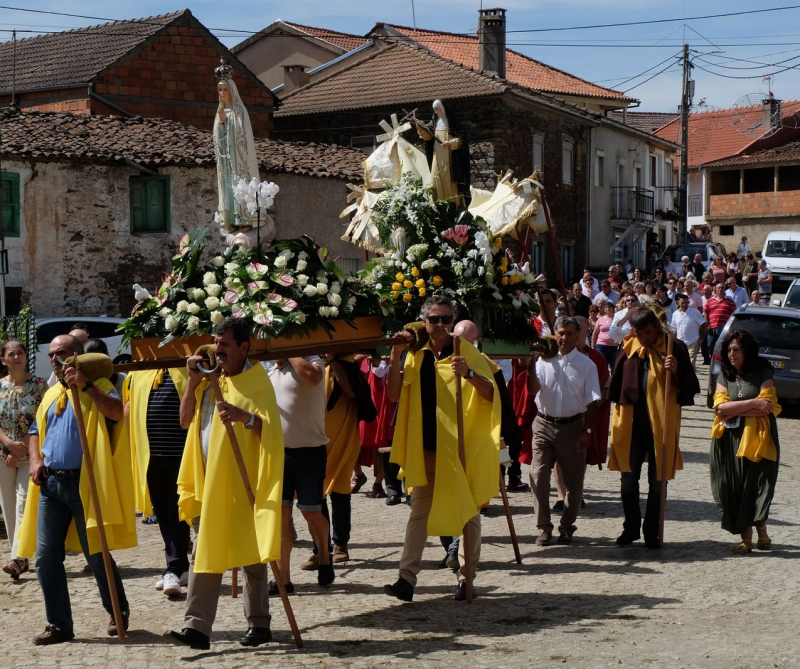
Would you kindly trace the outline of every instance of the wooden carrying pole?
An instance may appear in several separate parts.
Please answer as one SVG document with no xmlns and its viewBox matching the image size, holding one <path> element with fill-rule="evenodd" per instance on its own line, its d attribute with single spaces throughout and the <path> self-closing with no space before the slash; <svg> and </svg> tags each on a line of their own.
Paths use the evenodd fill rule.
<svg viewBox="0 0 800 669">
<path fill-rule="evenodd" d="M 455 375 L 456 387 L 456 398 L 457 432 L 459 458 L 466 477 L 466 466 L 465 445 L 463 411 L 463 399 L 461 377 L 457 374 Z M 472 604 L 473 596 L 473 587 L 472 583 L 473 573 L 473 566 L 471 562 L 469 532 L 469 526 L 467 523 L 463 529 L 462 543 L 464 556 L 464 569 L 466 573 L 466 601 Z M 453 342 L 454 346 L 454 356 L 460 356 L 460 337 L 454 336 Z M 476 513 L 480 512 L 476 508 Z"/>
<path fill-rule="evenodd" d="M 515 558 L 517 564 L 522 564 L 522 560 L 517 537 L 514 526 L 511 511 L 505 486 L 504 478 L 501 469 L 500 476 L 500 490 L 505 512 L 513 547 Z"/>
<path fill-rule="evenodd" d="M 292 632 L 297 648 L 303 648 L 303 643 L 283 581 L 279 566 L 273 561 L 270 565 Z M 232 423 L 224 421 L 225 428 L 234 453 L 235 459 L 251 506 L 255 509 L 255 496 L 251 486 L 240 447 Z M 198 369 L 206 373 L 209 380 L 217 403 L 225 401 L 220 387 L 216 366 L 209 370 L 198 364 Z M 234 587 L 238 588 L 238 584 L 234 581 Z"/>
<path fill-rule="evenodd" d="M 93 464 L 93 460 L 90 451 L 83 416 L 78 387 L 73 384 L 70 388 L 72 399 L 72 404 L 78 428 L 86 474 L 87 472 L 92 502 L 97 522 L 97 527 L 101 545 L 101 550 L 112 606 L 113 615 L 115 620 L 119 639 L 123 642 L 126 638 L 125 627 L 111 564 L 111 558 L 107 540 Z"/>
<path fill-rule="evenodd" d="M 664 527 L 668 477 L 667 474 L 669 444 L 668 439 L 671 403 L 670 398 L 672 376 L 672 372 L 667 370 L 665 386 L 662 443 L 661 466 L 661 473 L 660 480 L 661 484 L 659 518 L 659 530 L 658 534 L 659 546 L 663 547 Z M 666 353 L 667 357 L 672 356 L 673 352 L 674 332 L 665 333 L 667 340 L 667 348 Z"/>
</svg>

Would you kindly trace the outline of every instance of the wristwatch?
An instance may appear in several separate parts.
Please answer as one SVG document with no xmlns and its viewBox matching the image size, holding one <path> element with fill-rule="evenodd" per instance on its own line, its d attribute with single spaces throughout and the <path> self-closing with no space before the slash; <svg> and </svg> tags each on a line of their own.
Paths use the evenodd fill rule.
<svg viewBox="0 0 800 669">
<path fill-rule="evenodd" d="M 250 419 L 245 423 L 244 424 L 244 428 L 249 430 L 250 428 L 251 430 L 254 425 L 256 416 L 252 411 L 250 414 Z"/>
<path fill-rule="evenodd" d="M 466 378 L 471 379 L 475 377 L 475 373 L 474 369 L 470 368 L 469 368 L 467 373 Z"/>
</svg>

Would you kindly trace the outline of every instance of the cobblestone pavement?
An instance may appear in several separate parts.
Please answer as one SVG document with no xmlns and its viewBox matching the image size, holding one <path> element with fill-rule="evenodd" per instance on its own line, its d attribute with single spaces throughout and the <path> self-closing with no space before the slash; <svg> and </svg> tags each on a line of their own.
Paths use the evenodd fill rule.
<svg viewBox="0 0 800 669">
<path fill-rule="evenodd" d="M 643 547 L 618 548 L 613 541 L 621 530 L 621 505 L 618 498 L 619 474 L 594 468 L 587 473 L 586 507 L 579 517 L 574 545 L 536 548 L 530 494 L 510 495 L 524 563 L 516 566 L 500 501 L 494 502 L 483 524 L 484 543 L 475 601 L 471 605 L 453 600 L 455 576 L 435 566 L 444 554 L 437 541 L 430 541 L 413 604 L 402 604 L 383 595 L 382 584 L 394 582 L 408 509 L 405 505 L 391 507 L 358 493 L 353 500 L 352 560 L 337 570 L 336 584 L 324 592 L 316 587 L 315 575 L 295 568 L 309 552 L 308 533 L 298 524 L 301 537 L 293 577 L 298 593 L 290 598 L 305 641 L 304 651 L 295 650 L 280 601 L 273 603 L 274 643 L 258 649 L 242 649 L 237 641 L 245 626 L 241 602 L 230 597 L 230 577 L 226 577 L 209 653 L 173 646 L 163 635 L 166 630 L 182 627 L 183 600 L 171 601 L 152 588 L 162 565 L 157 526 L 140 526 L 140 547 L 117 554 L 132 607 L 131 631 L 125 644 L 104 636 L 108 618 L 102 609 L 93 579 L 80 574 L 82 558 L 67 557 L 77 640 L 47 649 L 33 646 L 30 639 L 46 625 L 40 591 L 34 576 L 26 574 L 18 584 L 2 581 L 0 611 L 4 631 L 0 641 L 4 666 L 91 667 L 244 667 L 272 661 L 283 667 L 445 666 L 716 667 L 783 667 L 800 665 L 796 614 L 800 607 L 800 583 L 796 560 L 800 550 L 800 531 L 794 515 L 800 493 L 798 442 L 800 435 L 800 409 L 790 408 L 778 420 L 783 458 L 770 527 L 775 549 L 742 557 L 730 554 L 737 540 L 721 530 L 708 479 L 708 455 L 711 412 L 701 404 L 684 412 L 682 431 L 685 467 L 669 488 L 665 550 L 653 552 Z"/>
</svg>

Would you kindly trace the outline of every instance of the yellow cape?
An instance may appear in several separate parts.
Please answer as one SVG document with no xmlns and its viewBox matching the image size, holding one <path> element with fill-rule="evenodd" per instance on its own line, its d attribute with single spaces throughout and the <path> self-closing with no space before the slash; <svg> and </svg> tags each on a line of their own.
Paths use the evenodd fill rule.
<svg viewBox="0 0 800 669">
<path fill-rule="evenodd" d="M 666 355 L 666 338 L 661 336 L 658 344 L 652 349 L 644 348 L 634 335 L 628 335 L 623 341 L 623 350 L 628 358 L 640 357 L 649 359 L 649 370 L 646 389 L 647 409 L 649 414 L 653 435 L 658 480 L 663 480 L 661 471 L 662 459 L 663 426 L 666 371 L 662 360 Z M 610 444 L 611 448 L 608 469 L 623 472 L 630 472 L 630 450 L 634 409 L 634 404 L 617 404 L 613 407 Z M 676 471 L 683 468 L 682 457 L 679 446 L 679 437 L 681 417 L 681 407 L 677 404 L 678 386 L 677 380 L 673 376 L 673 381 L 670 386 L 670 417 L 667 442 L 667 479 L 674 479 Z"/>
<path fill-rule="evenodd" d="M 222 573 L 232 568 L 278 560 L 280 556 L 282 483 L 284 456 L 281 423 L 273 387 L 266 372 L 259 363 L 233 377 L 219 377 L 225 401 L 260 417 L 262 422 L 261 437 L 238 421 L 233 424 L 255 498 L 255 509 L 250 505 L 226 430 L 214 407 L 207 463 L 203 463 L 200 430 L 200 410 L 204 392 L 209 386 L 208 380 L 203 380 L 196 392 L 197 407 L 190 427 L 178 477 L 180 519 L 188 522 L 199 516 L 200 523 L 194 567 L 197 573 Z"/>
<path fill-rule="evenodd" d="M 778 456 L 776 446 L 772 438 L 770 421 L 767 415 L 757 417 L 746 417 L 737 457 L 743 457 L 755 462 L 765 459 L 776 461 Z M 756 399 L 770 399 L 773 404 L 772 414 L 777 417 L 781 413 L 781 408 L 777 401 L 775 387 L 771 386 L 760 391 Z M 724 421 L 719 415 L 715 415 L 711 433 L 712 438 L 719 438 L 725 433 Z M 722 403 L 731 401 L 727 392 L 717 390 L 714 395 L 714 410 Z"/>
<path fill-rule="evenodd" d="M 131 463 L 128 442 L 125 434 L 124 421 L 119 421 L 115 426 L 112 437 L 108 435 L 105 418 L 86 393 L 80 392 L 80 401 L 93 464 L 109 550 L 118 550 L 137 546 L 136 528 L 131 477 Z M 36 550 L 36 533 L 40 487 L 30 482 L 23 520 L 19 533 L 19 557 L 34 558 Z M 84 509 L 90 555 L 101 551 L 97 520 L 90 496 L 89 475 L 82 474 L 79 487 Z M 47 391 L 38 409 L 36 419 L 39 431 L 40 456 L 46 436 L 47 413 L 51 405 L 59 400 L 62 386 L 58 384 Z M 70 526 L 65 544 L 66 550 L 82 552 L 73 520 Z M 93 382 L 97 388 L 107 394 L 114 390 L 113 384 L 104 377 Z M 68 393 L 70 407 L 73 397 Z"/>
<path fill-rule="evenodd" d="M 349 495 L 351 489 L 350 478 L 360 451 L 360 433 L 358 427 L 358 405 L 356 400 L 347 396 L 342 392 L 332 410 L 326 412 L 325 428 L 328 438 L 326 476 L 323 489 L 326 496 L 332 492 Z M 330 396 L 334 386 L 334 376 L 327 365 L 326 370 L 326 401 Z M 349 362 L 354 361 L 351 355 L 344 359 Z"/>
<path fill-rule="evenodd" d="M 154 515 L 147 484 L 147 472 L 149 464 L 150 453 L 146 422 L 150 391 L 157 388 L 163 378 L 164 369 L 133 372 L 126 377 L 123 389 L 123 402 L 129 405 L 128 428 L 131 450 L 134 492 L 136 510 L 147 516 Z M 187 383 L 186 367 L 168 370 L 180 397 L 182 397 Z"/>
<path fill-rule="evenodd" d="M 499 488 L 500 397 L 496 385 L 492 404 L 483 400 L 469 382 L 462 381 L 465 439 L 466 475 L 460 463 L 458 449 L 455 386 L 455 378 L 449 357 L 436 362 L 437 422 L 436 474 L 432 504 L 427 526 L 429 536 L 459 536 L 464 526 L 478 511 L 478 507 L 497 495 Z M 415 353 L 408 352 L 403 371 L 403 381 L 390 460 L 400 465 L 408 487 L 427 485 L 422 443 L 421 394 L 419 371 L 428 344 Z M 461 339 L 461 354 L 475 373 L 494 383 L 490 369 L 484 357 L 468 341 Z"/>
</svg>

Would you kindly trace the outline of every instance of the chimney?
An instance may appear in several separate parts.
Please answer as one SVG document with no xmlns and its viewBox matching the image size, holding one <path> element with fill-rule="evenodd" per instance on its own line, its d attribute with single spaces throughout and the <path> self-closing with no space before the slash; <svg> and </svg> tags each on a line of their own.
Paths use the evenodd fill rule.
<svg viewBox="0 0 800 669">
<path fill-rule="evenodd" d="M 284 65 L 284 87 L 281 96 L 286 95 L 291 92 L 306 85 L 311 81 L 309 75 L 306 71 L 306 66 L 302 65 Z"/>
<path fill-rule="evenodd" d="M 781 100 L 776 99 L 770 91 L 769 96 L 762 101 L 762 132 L 766 132 L 780 125 L 781 121 Z"/>
<path fill-rule="evenodd" d="M 506 77 L 506 27 L 505 8 L 479 9 L 479 24 L 477 33 L 479 45 L 479 70 L 489 74 L 495 74 L 502 79 Z"/>
</svg>

